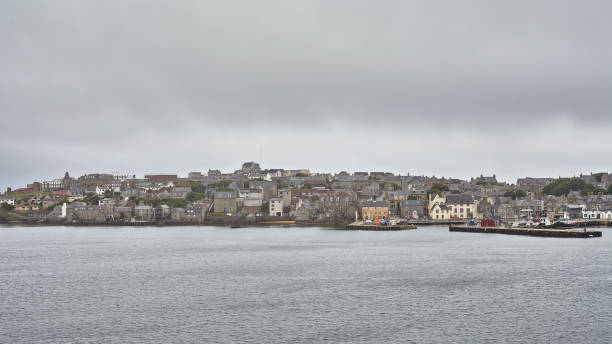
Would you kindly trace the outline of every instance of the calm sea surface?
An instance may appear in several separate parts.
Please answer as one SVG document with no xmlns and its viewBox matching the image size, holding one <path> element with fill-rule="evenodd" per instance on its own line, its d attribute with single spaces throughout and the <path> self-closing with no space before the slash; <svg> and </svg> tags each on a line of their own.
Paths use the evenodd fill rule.
<svg viewBox="0 0 612 344">
<path fill-rule="evenodd" d="M 206 227 L 127 228 L 69 227 L 0 227 L 0 343 L 175 343 L 208 342 L 341 342 L 492 343 L 612 343 L 612 229 L 604 229 L 603 238 L 567 239 L 448 232 L 446 225 L 399 232 L 353 232 L 315 228 L 249 228 L 237 229 Z"/>
</svg>

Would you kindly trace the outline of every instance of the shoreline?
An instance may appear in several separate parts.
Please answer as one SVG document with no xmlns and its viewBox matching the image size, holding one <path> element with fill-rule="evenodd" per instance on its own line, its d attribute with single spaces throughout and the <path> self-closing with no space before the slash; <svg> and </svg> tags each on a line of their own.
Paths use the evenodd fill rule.
<svg viewBox="0 0 612 344">
<path fill-rule="evenodd" d="M 229 227 L 237 222 L 212 221 L 198 222 L 106 222 L 83 222 L 27 221 L 9 221 L 5 222 L 0 222 L 1 226 L 9 227 L 14 226 L 41 227 L 63 226 L 68 227 L 189 227 Z M 335 229 L 344 229 L 350 222 L 341 223 L 325 222 L 303 222 L 297 221 L 294 223 L 274 223 L 266 220 L 266 223 L 248 222 L 238 222 L 241 228 L 252 227 L 325 227 Z"/>
</svg>

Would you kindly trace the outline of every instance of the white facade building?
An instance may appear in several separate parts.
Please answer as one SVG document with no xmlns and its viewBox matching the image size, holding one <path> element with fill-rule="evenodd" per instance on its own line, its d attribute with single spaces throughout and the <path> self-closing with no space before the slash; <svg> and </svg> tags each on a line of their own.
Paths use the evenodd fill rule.
<svg viewBox="0 0 612 344">
<path fill-rule="evenodd" d="M 2 203 L 6 203 L 13 206 L 15 205 L 15 198 L 12 196 L 0 196 L 0 204 Z"/>
<path fill-rule="evenodd" d="M 269 204 L 269 216 L 282 216 L 283 208 L 283 202 L 282 198 L 271 198 Z"/>
</svg>

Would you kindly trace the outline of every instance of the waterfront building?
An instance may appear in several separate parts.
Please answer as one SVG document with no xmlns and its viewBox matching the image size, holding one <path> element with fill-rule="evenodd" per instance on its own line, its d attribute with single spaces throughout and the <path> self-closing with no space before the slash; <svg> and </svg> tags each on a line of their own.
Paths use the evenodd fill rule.
<svg viewBox="0 0 612 344">
<path fill-rule="evenodd" d="M 431 218 L 435 220 L 464 219 L 470 219 L 477 216 L 478 202 L 473 196 L 466 194 L 430 194 L 428 208 L 428 213 Z"/>
<path fill-rule="evenodd" d="M 269 200 L 269 216 L 282 216 L 283 214 L 283 199 L 281 198 L 276 197 Z"/>
<path fill-rule="evenodd" d="M 362 220 L 373 220 L 379 218 L 385 218 L 385 219 L 389 217 L 389 207 L 387 201 L 366 201 L 362 203 L 361 208 Z"/>
<path fill-rule="evenodd" d="M 412 218 L 416 219 L 425 217 L 425 200 L 400 200 L 400 215 L 405 218 Z"/>
<path fill-rule="evenodd" d="M 237 199 L 233 191 L 220 191 L 214 193 L 214 212 L 219 213 L 232 213 L 237 211 Z"/>
</svg>

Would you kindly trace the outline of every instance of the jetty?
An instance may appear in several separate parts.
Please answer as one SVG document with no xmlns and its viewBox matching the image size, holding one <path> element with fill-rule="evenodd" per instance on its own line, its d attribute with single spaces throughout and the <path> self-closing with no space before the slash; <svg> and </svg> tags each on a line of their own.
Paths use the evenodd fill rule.
<svg viewBox="0 0 612 344">
<path fill-rule="evenodd" d="M 258 224 L 265 225 L 291 225 L 296 224 L 296 221 L 294 220 L 268 220 L 266 221 L 259 221 L 255 222 Z"/>
<path fill-rule="evenodd" d="M 365 224 L 360 221 L 356 221 L 346 226 L 346 230 L 353 230 L 376 231 L 391 231 L 406 230 L 415 229 L 418 227 L 415 225 L 401 225 L 397 224 L 393 225 L 391 224 L 385 225 Z"/>
<path fill-rule="evenodd" d="M 582 238 L 601 237 L 603 232 L 596 230 L 572 229 L 549 229 L 533 228 L 511 227 L 487 227 L 463 225 L 449 225 L 449 231 L 454 232 L 483 233 L 518 235 L 549 237 L 570 238 Z"/>
</svg>

